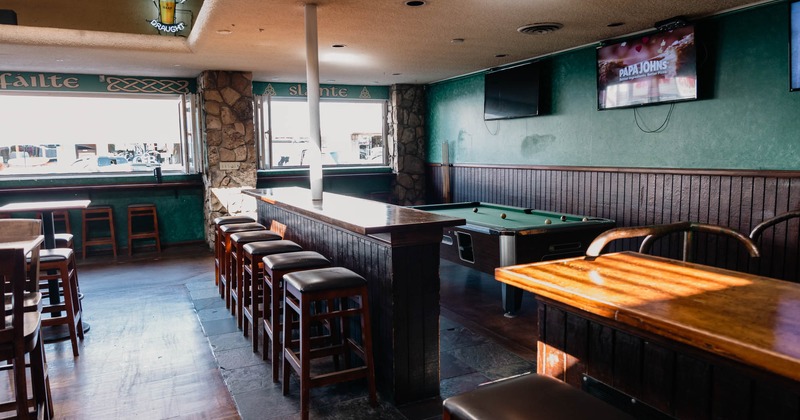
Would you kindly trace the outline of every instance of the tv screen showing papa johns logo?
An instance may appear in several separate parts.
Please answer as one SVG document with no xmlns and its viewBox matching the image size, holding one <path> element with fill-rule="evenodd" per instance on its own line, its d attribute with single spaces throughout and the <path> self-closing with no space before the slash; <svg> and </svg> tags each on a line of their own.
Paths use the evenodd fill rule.
<svg viewBox="0 0 800 420">
<path fill-rule="evenodd" d="M 604 109 L 697 99 L 697 78 L 694 27 L 688 26 L 597 48 L 597 59 L 598 109 Z"/>
</svg>

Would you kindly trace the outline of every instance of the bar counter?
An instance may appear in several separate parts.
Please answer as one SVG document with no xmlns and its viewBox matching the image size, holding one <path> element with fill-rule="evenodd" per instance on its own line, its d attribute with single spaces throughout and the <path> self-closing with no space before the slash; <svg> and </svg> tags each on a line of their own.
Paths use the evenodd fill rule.
<svg viewBox="0 0 800 420">
<path fill-rule="evenodd" d="M 309 189 L 293 188 L 254 189 L 242 192 L 258 199 L 258 220 L 267 226 L 274 220 L 287 226 L 285 238 L 297 242 L 305 249 L 319 252 L 330 259 L 334 265 L 348 268 L 367 278 L 370 297 L 377 385 L 383 397 L 398 405 L 439 396 L 439 247 L 444 227 L 465 224 L 464 219 L 438 215 L 409 208 L 324 192 L 322 202 L 313 202 Z"/>
<path fill-rule="evenodd" d="M 800 410 L 800 285 L 749 274 L 631 252 L 604 254 L 592 261 L 579 258 L 498 268 L 495 273 L 496 279 L 536 294 L 538 315 L 537 371 L 584 388 L 595 386 L 607 394 L 621 393 L 635 399 L 671 416 L 686 418 L 798 418 Z"/>
</svg>

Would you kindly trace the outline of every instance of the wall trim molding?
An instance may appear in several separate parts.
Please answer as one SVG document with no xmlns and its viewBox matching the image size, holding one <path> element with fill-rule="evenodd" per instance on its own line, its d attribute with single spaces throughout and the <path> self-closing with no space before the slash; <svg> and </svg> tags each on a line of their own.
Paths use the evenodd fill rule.
<svg viewBox="0 0 800 420">
<path fill-rule="evenodd" d="M 460 163 L 448 165 L 454 168 L 504 169 L 535 170 L 569 171 L 580 172 L 636 173 L 653 174 L 690 175 L 723 176 L 751 176 L 758 177 L 791 178 L 800 177 L 800 171 L 794 170 L 764 170 L 742 169 L 707 169 L 685 168 L 662 168 L 640 167 L 566 166 L 532 165 L 500 164 L 478 164 Z M 427 166 L 433 168 L 442 168 L 442 163 L 428 163 Z"/>
</svg>

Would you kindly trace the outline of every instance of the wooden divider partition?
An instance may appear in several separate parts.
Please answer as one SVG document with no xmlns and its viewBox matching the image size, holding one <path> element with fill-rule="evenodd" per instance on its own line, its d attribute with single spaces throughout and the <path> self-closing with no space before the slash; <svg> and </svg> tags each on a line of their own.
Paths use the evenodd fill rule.
<svg viewBox="0 0 800 420">
<path fill-rule="evenodd" d="M 791 210 L 800 209 L 800 171 L 758 171 L 569 167 L 478 165 L 454 164 L 449 169 L 451 202 L 478 201 L 614 219 L 620 227 L 690 221 L 726 226 L 747 234 L 761 221 Z M 697 235 L 704 246 L 697 246 L 696 262 L 800 282 L 800 251 L 797 246 L 800 236 L 800 220 L 795 219 L 767 230 L 759 243 L 763 256 L 759 261 L 750 261 L 745 252 L 732 241 Z M 429 203 L 442 202 L 445 197 L 442 165 L 430 165 L 427 172 Z M 653 248 L 654 254 L 679 258 L 679 240 L 670 238 Z M 612 244 L 613 251 L 638 249 L 639 241 L 629 240 Z"/>
</svg>

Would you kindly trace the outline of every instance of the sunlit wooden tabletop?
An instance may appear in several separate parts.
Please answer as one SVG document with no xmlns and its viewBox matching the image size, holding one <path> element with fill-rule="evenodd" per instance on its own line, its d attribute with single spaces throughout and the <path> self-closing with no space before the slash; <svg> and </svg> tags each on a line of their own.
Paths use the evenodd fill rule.
<svg viewBox="0 0 800 420">
<path fill-rule="evenodd" d="M 593 261 L 577 258 L 497 268 L 496 279 L 569 306 L 679 342 L 795 380 L 800 382 L 800 284 L 631 252 L 605 254 Z"/>
</svg>

